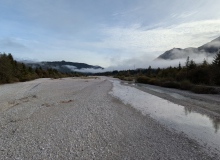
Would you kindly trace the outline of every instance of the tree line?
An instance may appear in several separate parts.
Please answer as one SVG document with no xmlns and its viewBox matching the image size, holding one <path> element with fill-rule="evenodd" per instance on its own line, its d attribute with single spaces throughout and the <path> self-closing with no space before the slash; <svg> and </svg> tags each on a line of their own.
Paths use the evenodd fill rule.
<svg viewBox="0 0 220 160">
<path fill-rule="evenodd" d="M 4 53 L 0 53 L 0 84 L 18 82 L 22 82 L 31 80 L 39 78 L 61 78 L 69 76 L 76 76 L 76 75 L 72 73 L 66 74 L 68 73 L 61 73 L 56 70 L 56 69 L 51 68 L 43 69 L 40 67 L 36 68 L 28 67 L 23 63 L 17 62 L 10 53 L 8 54 Z"/>
<path fill-rule="evenodd" d="M 113 76 L 122 80 L 126 80 L 130 81 L 135 80 L 139 83 L 143 83 L 162 86 L 164 87 L 184 89 L 185 90 L 191 90 L 195 92 L 202 93 L 214 93 L 218 91 L 212 89 L 214 88 L 209 86 L 220 86 L 220 52 L 218 52 L 214 58 L 213 63 L 208 63 L 206 59 L 201 63 L 197 64 L 193 59 L 187 58 L 185 64 L 182 66 L 179 62 L 179 66 L 173 67 L 172 66 L 165 68 L 151 68 L 151 65 L 146 69 L 127 70 L 99 73 L 97 75 Z"/>
</svg>

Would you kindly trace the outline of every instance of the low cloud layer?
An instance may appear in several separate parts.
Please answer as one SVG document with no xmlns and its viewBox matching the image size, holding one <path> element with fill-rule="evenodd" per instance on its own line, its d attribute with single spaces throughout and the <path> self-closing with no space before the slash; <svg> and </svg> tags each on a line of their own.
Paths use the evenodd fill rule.
<svg viewBox="0 0 220 160">
<path fill-rule="evenodd" d="M 106 71 L 123 70 L 131 70 L 141 68 L 145 69 L 149 67 L 150 66 L 153 68 L 164 68 L 172 66 L 173 67 L 177 67 L 179 64 L 180 62 L 181 66 L 185 66 L 186 62 L 186 58 L 182 58 L 173 60 L 155 60 L 153 61 L 145 59 L 144 55 L 143 57 L 138 58 L 134 59 L 129 59 L 122 62 L 118 65 L 112 66 L 106 68 L 102 71 L 100 72 Z M 212 63 L 213 59 L 213 57 L 212 56 L 208 57 L 204 55 L 197 56 L 195 55 L 191 57 L 190 56 L 190 60 L 192 60 L 196 62 L 196 64 L 201 64 L 205 59 L 208 63 Z"/>
<path fill-rule="evenodd" d="M 105 69 L 99 69 L 87 68 L 77 69 L 77 67 L 69 65 L 66 65 L 64 66 L 70 69 L 74 72 L 90 73 L 96 73 L 105 71 Z"/>
</svg>

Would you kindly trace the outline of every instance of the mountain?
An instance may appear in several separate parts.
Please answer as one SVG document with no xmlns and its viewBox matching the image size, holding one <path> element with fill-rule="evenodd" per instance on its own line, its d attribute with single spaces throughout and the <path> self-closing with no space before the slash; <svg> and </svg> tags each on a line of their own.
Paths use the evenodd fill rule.
<svg viewBox="0 0 220 160">
<path fill-rule="evenodd" d="M 99 66 L 95 66 L 84 63 L 73 62 L 59 61 L 53 61 L 51 62 L 24 62 L 26 65 L 34 68 L 38 68 L 41 67 L 43 69 L 51 68 L 56 69 L 61 72 L 65 73 L 76 72 L 74 71 L 79 72 L 81 72 L 79 71 L 86 72 L 82 70 L 91 69 L 97 70 L 100 69 L 105 69 Z"/>
<path fill-rule="evenodd" d="M 219 37 L 197 48 L 193 48 L 193 47 L 183 49 L 179 48 L 174 48 L 165 52 L 159 56 L 156 60 L 162 59 L 165 60 L 171 60 L 178 59 L 187 58 L 188 56 L 192 58 L 195 58 L 199 56 L 209 57 L 213 57 L 220 48 L 220 37 Z"/>
<path fill-rule="evenodd" d="M 198 48 L 199 51 L 203 51 L 211 54 L 215 53 L 214 54 L 220 49 L 220 37 L 219 37 L 215 39 L 210 42 L 203 45 L 199 47 Z"/>
</svg>

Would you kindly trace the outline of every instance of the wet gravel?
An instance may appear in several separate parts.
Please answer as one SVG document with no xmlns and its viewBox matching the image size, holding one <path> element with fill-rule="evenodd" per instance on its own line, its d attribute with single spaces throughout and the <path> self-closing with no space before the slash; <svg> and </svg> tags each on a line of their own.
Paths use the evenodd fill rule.
<svg viewBox="0 0 220 160">
<path fill-rule="evenodd" d="M 215 95 L 209 94 L 198 94 L 187 91 L 176 89 L 166 88 L 158 86 L 136 83 L 134 86 L 134 83 L 130 84 L 126 82 L 122 82 L 123 85 L 128 85 L 130 86 L 151 94 L 162 98 L 177 104 L 185 106 L 196 112 L 207 115 L 214 118 L 220 118 L 220 94 Z"/>
<path fill-rule="evenodd" d="M 60 80 L 41 79 L 29 82 L 5 85 L 0 86 L 0 146 L 0 159 L 70 159 L 175 159 L 219 159 L 218 155 L 210 153 L 204 150 L 204 146 L 202 146 L 182 133 L 171 131 L 148 116 L 144 116 L 139 112 L 130 106 L 124 104 L 119 100 L 112 97 L 109 93 L 113 87 L 111 82 L 103 77 L 99 79 L 76 79 L 68 78 Z"/>
</svg>

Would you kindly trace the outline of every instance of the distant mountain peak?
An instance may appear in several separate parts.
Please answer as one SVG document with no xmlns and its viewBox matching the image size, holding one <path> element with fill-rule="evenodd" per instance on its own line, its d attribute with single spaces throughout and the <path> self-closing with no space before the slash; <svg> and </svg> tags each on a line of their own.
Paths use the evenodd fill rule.
<svg viewBox="0 0 220 160">
<path fill-rule="evenodd" d="M 219 37 L 215 39 L 210 42 L 215 41 L 220 41 L 220 37 Z"/>
<path fill-rule="evenodd" d="M 200 55 L 204 55 L 208 57 L 209 56 L 213 57 L 217 52 L 220 48 L 220 37 L 217 38 L 197 48 L 190 47 L 188 48 L 183 49 L 179 48 L 174 48 L 170 50 L 166 51 L 157 58 L 156 61 L 157 59 L 170 60 L 186 58 L 189 56 L 191 57 L 195 57 Z"/>
</svg>

